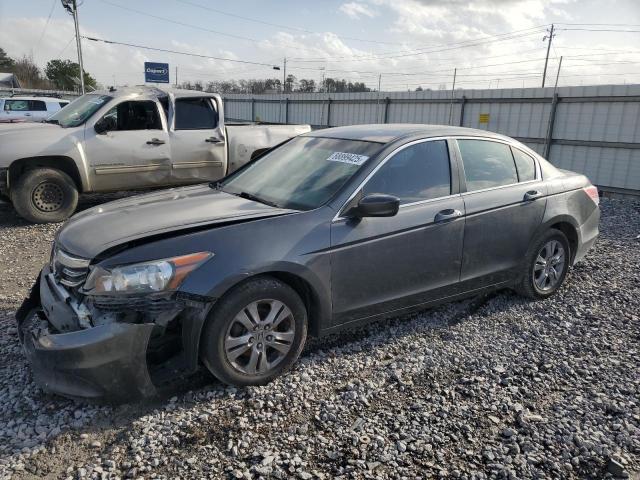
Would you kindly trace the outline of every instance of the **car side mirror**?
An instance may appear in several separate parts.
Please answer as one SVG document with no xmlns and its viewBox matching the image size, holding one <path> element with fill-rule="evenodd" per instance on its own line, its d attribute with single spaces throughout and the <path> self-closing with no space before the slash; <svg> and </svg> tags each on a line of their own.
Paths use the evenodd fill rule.
<svg viewBox="0 0 640 480">
<path fill-rule="evenodd" d="M 112 117 L 104 117 L 96 122 L 94 126 L 94 130 L 99 134 L 104 134 L 110 131 L 116 130 L 116 120 Z"/>
<path fill-rule="evenodd" d="M 373 193 L 375 194 L 369 194 L 361 198 L 352 212 L 354 216 L 363 217 L 390 217 L 395 216 L 398 212 L 400 204 L 400 199 L 392 195 Z"/>
</svg>

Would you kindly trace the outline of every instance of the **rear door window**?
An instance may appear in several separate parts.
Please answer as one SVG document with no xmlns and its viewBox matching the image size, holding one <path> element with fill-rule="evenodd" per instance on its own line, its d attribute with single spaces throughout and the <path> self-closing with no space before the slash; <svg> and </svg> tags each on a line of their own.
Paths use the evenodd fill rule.
<svg viewBox="0 0 640 480">
<path fill-rule="evenodd" d="M 218 112 L 214 107 L 210 98 L 182 98 L 176 99 L 175 126 L 175 130 L 186 130 L 213 129 L 218 126 Z"/>
<path fill-rule="evenodd" d="M 518 183 L 518 177 L 513 157 L 509 146 L 505 144 L 488 140 L 465 140 L 458 140 L 459 149 L 461 153 L 465 172 L 467 191 L 473 191 L 514 184 Z"/>
<path fill-rule="evenodd" d="M 45 111 L 47 110 L 45 102 L 40 100 L 30 100 L 29 103 L 29 110 L 32 111 Z"/>
<path fill-rule="evenodd" d="M 518 177 L 520 182 L 530 181 L 535 179 L 535 163 L 533 158 L 529 155 L 525 153 L 517 148 L 512 147 L 512 150 L 517 169 Z"/>
<path fill-rule="evenodd" d="M 363 188 L 364 194 L 379 193 L 392 195 L 399 198 L 401 204 L 405 204 L 447 196 L 451 194 L 451 182 L 450 163 L 447 144 L 445 140 L 423 142 L 406 147 L 391 157 L 374 175 Z"/>
</svg>

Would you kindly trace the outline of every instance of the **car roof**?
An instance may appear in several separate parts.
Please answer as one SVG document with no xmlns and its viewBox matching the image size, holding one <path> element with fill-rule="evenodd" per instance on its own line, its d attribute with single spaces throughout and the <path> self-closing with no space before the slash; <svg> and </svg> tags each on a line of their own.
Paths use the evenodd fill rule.
<svg viewBox="0 0 640 480">
<path fill-rule="evenodd" d="M 358 125 L 328 128 L 310 132 L 304 135 L 306 136 L 332 138 L 387 143 L 409 136 L 420 136 L 424 138 L 446 136 L 479 136 L 500 139 L 508 139 L 508 137 L 488 131 L 469 128 L 443 125 L 419 124 L 365 124 L 363 125 Z"/>
<path fill-rule="evenodd" d="M 180 89 L 168 87 L 158 87 L 154 86 L 138 85 L 139 86 L 121 87 L 117 87 L 111 90 L 98 90 L 87 93 L 102 95 L 107 95 L 115 98 L 126 97 L 134 95 L 143 95 L 160 98 L 170 95 L 176 98 L 189 97 L 204 97 L 208 98 L 215 97 L 219 97 L 219 95 L 209 92 L 194 90 Z"/>
<path fill-rule="evenodd" d="M 7 97 L 0 97 L 0 100 L 32 100 L 51 101 L 55 102 L 66 101 L 70 101 L 65 99 L 54 97 L 45 97 L 27 96 L 15 95 L 17 96 Z"/>
</svg>

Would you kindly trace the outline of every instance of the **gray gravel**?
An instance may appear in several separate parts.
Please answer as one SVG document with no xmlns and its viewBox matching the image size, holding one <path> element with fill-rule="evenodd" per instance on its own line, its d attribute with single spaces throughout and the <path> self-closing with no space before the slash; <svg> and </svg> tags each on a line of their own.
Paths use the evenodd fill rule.
<svg viewBox="0 0 640 480">
<path fill-rule="evenodd" d="M 640 462 L 640 202 L 603 200 L 602 236 L 588 258 L 573 269 L 564 288 L 551 300 L 531 303 L 505 291 L 488 298 L 476 298 L 312 342 L 290 374 L 265 387 L 236 389 L 198 380 L 172 398 L 158 400 L 150 404 L 113 407 L 81 404 L 43 393 L 33 383 L 13 326 L 12 314 L 46 257 L 56 226 L 28 226 L 15 220 L 7 206 L 0 205 L 0 374 L 0 477 L 101 478 L 432 478 L 639 478 Z"/>
</svg>

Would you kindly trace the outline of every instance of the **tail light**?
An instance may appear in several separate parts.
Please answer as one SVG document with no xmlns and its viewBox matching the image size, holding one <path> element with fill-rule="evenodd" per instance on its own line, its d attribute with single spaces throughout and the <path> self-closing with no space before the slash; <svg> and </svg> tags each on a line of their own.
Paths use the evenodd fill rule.
<svg viewBox="0 0 640 480">
<path fill-rule="evenodd" d="M 587 187 L 583 188 L 584 191 L 598 206 L 599 202 L 599 197 L 598 190 L 596 186 L 591 185 Z"/>
</svg>

